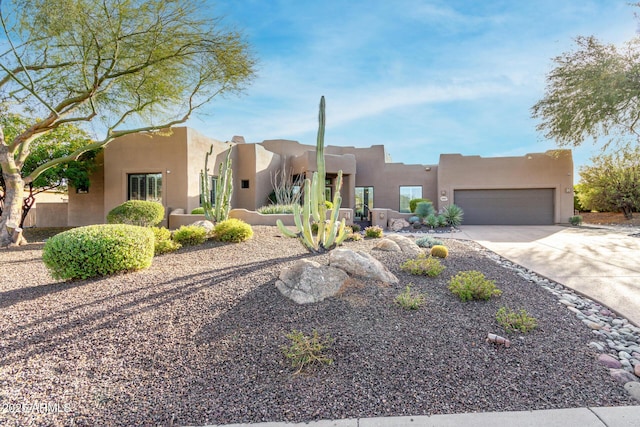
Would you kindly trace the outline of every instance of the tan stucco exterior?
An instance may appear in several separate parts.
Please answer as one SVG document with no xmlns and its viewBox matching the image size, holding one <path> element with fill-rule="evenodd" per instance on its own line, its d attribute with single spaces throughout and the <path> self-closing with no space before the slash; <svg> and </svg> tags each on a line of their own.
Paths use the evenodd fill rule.
<svg viewBox="0 0 640 427">
<path fill-rule="evenodd" d="M 437 197 L 431 200 L 438 200 L 438 208 L 442 208 L 448 204 L 455 203 L 455 190 L 495 189 L 554 189 L 554 217 L 555 223 L 567 223 L 569 218 L 573 213 L 573 162 L 570 150 L 554 150 L 544 153 L 532 153 L 517 157 L 507 157 L 485 158 L 478 156 L 463 156 L 459 154 L 441 154 L 439 164 L 437 182 Z"/>
<path fill-rule="evenodd" d="M 112 141 L 98 158 L 98 167 L 92 177 L 90 191 L 83 195 L 70 190 L 68 222 L 70 226 L 105 222 L 107 212 L 128 199 L 128 174 L 156 173 L 162 175 L 162 202 L 169 217 L 170 211 L 179 210 L 187 214 L 200 205 L 200 172 L 204 167 L 205 155 L 213 144 L 213 152 L 209 162 L 210 173 L 217 177 L 219 165 L 225 158 L 228 149 L 232 150 L 233 187 L 232 208 L 253 211 L 267 203 L 267 198 L 272 189 L 272 176 L 282 169 L 308 177 L 316 169 L 315 146 L 288 140 L 267 140 L 260 143 L 245 143 L 243 138 L 234 136 L 234 142 L 222 142 L 205 136 L 191 129 L 182 127 L 173 129 L 164 135 L 132 134 Z M 326 173 L 333 186 L 338 170 L 343 171 L 342 208 L 354 208 L 356 189 L 360 187 L 373 187 L 373 208 L 386 209 L 391 212 L 400 210 L 400 186 L 421 186 L 423 197 L 432 200 L 438 209 L 453 201 L 454 192 L 459 189 L 550 188 L 555 190 L 554 214 L 555 222 L 566 222 L 573 211 L 573 166 L 570 151 L 561 151 L 557 157 L 547 153 L 528 154 L 521 157 L 484 158 L 454 154 L 442 154 L 438 165 L 430 165 L 393 163 L 382 144 L 366 148 L 325 146 Z"/>
</svg>

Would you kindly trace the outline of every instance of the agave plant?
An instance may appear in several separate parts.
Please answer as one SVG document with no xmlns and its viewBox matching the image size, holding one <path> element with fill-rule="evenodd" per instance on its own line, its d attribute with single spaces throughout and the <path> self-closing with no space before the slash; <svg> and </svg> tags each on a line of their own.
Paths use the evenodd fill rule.
<svg viewBox="0 0 640 427">
<path fill-rule="evenodd" d="M 442 214 L 446 219 L 447 223 L 451 226 L 456 227 L 462 224 L 464 215 L 463 209 L 454 204 L 450 204 L 452 205 L 446 206 L 443 210 Z"/>
</svg>

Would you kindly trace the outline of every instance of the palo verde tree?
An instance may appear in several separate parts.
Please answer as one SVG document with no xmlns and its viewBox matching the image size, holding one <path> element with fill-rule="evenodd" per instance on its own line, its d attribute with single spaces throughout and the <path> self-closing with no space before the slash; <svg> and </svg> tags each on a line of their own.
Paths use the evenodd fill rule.
<svg viewBox="0 0 640 427">
<path fill-rule="evenodd" d="M 627 146 L 630 140 L 637 142 L 640 137 L 640 38 L 636 37 L 620 48 L 610 44 L 605 44 L 592 37 L 577 37 L 575 50 L 563 54 L 554 58 L 555 66 L 547 76 L 547 83 L 544 97 L 531 108 L 533 117 L 541 120 L 536 128 L 547 138 L 553 139 L 561 146 L 578 146 L 588 139 L 592 139 L 595 143 L 604 138 L 603 149 L 613 143 Z"/>
<path fill-rule="evenodd" d="M 67 184 L 71 184 L 75 188 L 86 189 L 90 186 L 89 175 L 95 168 L 96 149 L 85 153 L 76 161 L 58 164 L 46 170 L 26 186 L 20 226 L 24 221 L 35 200 L 35 195 L 42 192 L 55 189 L 66 190 Z M 88 133 L 72 124 L 65 124 L 36 139 L 32 143 L 29 155 L 22 166 L 21 175 L 26 177 L 39 166 L 57 158 L 66 156 L 91 142 Z M 5 134 L 5 140 L 10 143 L 18 135 L 24 132 L 29 125 L 29 119 L 15 114 L 0 115 L 0 125 L 3 129 Z M 0 216 L 4 208 L 5 180 L 0 172 Z"/>
<path fill-rule="evenodd" d="M 242 34 L 222 27 L 220 20 L 208 17 L 206 2 L 191 0 L 0 0 L 0 17 L 5 41 L 0 43 L 0 109 L 27 112 L 30 117 L 43 117 L 32 121 L 24 131 L 9 141 L 0 127 L 0 164 L 6 187 L 4 209 L 0 218 L 0 246 L 11 243 L 11 234 L 20 222 L 23 188 L 51 167 L 79 158 L 83 153 L 103 147 L 119 136 L 139 132 L 156 132 L 184 122 L 197 110 L 218 95 L 241 91 L 255 75 L 255 60 Z M 94 120 L 100 123 L 96 129 L 103 129 L 99 138 L 67 155 L 52 159 L 23 176 L 21 170 L 32 149 L 34 140 L 65 124 L 83 124 Z"/>
<path fill-rule="evenodd" d="M 611 154 L 603 154 L 592 159 L 593 165 L 580 167 L 581 182 L 578 195 L 581 205 L 590 210 L 609 211 L 622 211 L 627 219 L 632 219 L 633 211 L 640 211 L 640 147 L 619 150 Z"/>
</svg>

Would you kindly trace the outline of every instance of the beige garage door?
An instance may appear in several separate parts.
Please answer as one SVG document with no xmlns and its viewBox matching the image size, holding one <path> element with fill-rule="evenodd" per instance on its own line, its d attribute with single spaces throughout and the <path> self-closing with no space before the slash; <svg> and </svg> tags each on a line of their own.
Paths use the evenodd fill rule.
<svg viewBox="0 0 640 427">
<path fill-rule="evenodd" d="M 454 203 L 464 210 L 464 224 L 471 225 L 548 225 L 554 223 L 554 189 L 503 189 L 493 190 L 454 190 Z"/>
</svg>

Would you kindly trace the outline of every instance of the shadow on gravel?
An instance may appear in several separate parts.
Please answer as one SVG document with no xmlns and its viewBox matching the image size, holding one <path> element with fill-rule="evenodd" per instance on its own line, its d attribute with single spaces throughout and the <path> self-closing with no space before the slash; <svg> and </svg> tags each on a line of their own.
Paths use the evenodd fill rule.
<svg viewBox="0 0 640 427">
<path fill-rule="evenodd" d="M 297 255 L 249 263 L 195 274 L 180 276 L 164 282 L 156 283 L 111 295 L 65 309 L 57 311 L 53 314 L 29 323 L 14 326 L 2 331 L 4 343 L 0 364 L 8 364 L 52 351 L 61 346 L 68 345 L 70 341 L 80 341 L 87 336 L 103 329 L 116 329 L 130 318 L 136 315 L 154 310 L 178 300 L 182 300 L 210 286 L 217 285 L 268 266 L 276 266 L 302 257 Z M 71 283 L 59 283 L 7 292 L 3 294 L 2 308 L 52 292 L 58 292 L 81 286 L 104 279 L 95 279 Z M 110 305 L 110 301 L 125 298 L 127 302 Z"/>
</svg>

